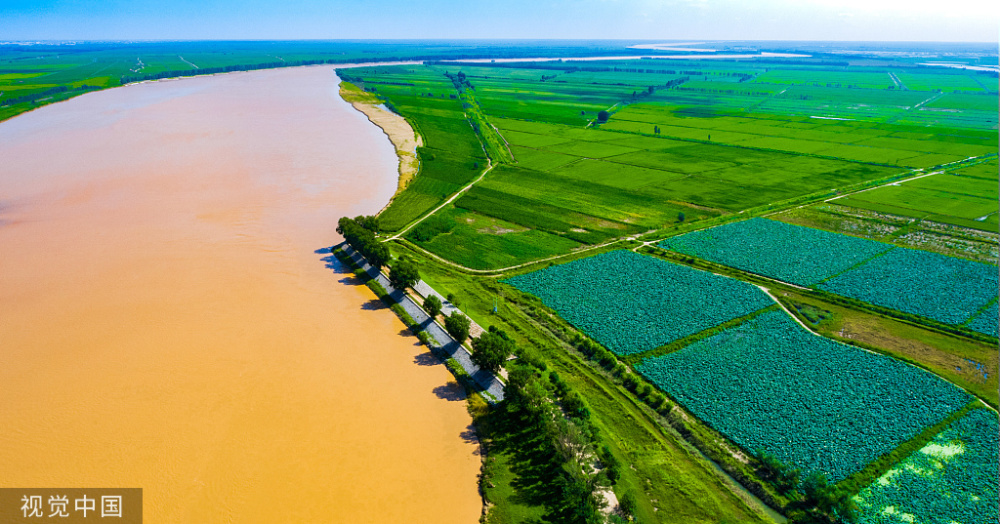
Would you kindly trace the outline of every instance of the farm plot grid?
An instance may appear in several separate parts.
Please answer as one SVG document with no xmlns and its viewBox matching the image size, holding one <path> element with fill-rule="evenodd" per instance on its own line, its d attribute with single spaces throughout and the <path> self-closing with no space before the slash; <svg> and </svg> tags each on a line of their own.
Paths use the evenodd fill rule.
<svg viewBox="0 0 1000 524">
<path fill-rule="evenodd" d="M 929 252 L 904 248 L 896 248 L 849 271 L 818 284 L 817 288 L 870 303 L 956 325 L 963 323 L 998 296 L 998 275 L 996 266 L 956 258 Z"/>
<path fill-rule="evenodd" d="M 892 248 L 892 245 L 761 218 L 754 218 L 694 232 L 665 240 L 659 244 L 660 247 L 803 286 L 812 285 Z"/>
<path fill-rule="evenodd" d="M 760 218 L 755 218 L 669 238 L 659 243 L 660 247 L 797 285 L 808 286 L 872 304 L 954 325 L 963 325 L 971 320 L 969 328 L 986 334 L 996 334 L 996 319 L 976 313 L 996 299 L 998 292 L 998 270 L 996 266 L 781 222 Z"/>
<path fill-rule="evenodd" d="M 1000 326 L 998 326 L 998 314 L 1000 314 L 1000 310 L 998 310 L 998 304 L 995 303 L 971 319 L 967 326 L 972 330 L 989 335 L 996 336 L 1000 336 Z"/>
<path fill-rule="evenodd" d="M 871 353 L 808 333 L 782 311 L 770 311 L 708 338 L 702 339 L 676 352 L 644 360 L 635 369 L 697 416 L 750 452 L 764 450 L 806 472 L 821 471 L 838 482 L 966 405 L 971 399 L 965 392 L 936 376 L 883 355 Z"/>
<path fill-rule="evenodd" d="M 903 183 L 886 186 L 836 199 L 836 204 L 928 220 L 986 231 L 996 232 L 998 228 L 998 222 L 997 161 L 993 160 L 979 165 L 949 173 L 938 174 Z"/>
<path fill-rule="evenodd" d="M 618 355 L 635 354 L 658 347 L 770 306 L 774 303 L 763 291 L 750 284 L 627 251 L 614 251 L 506 279 L 505 282 L 524 292 L 535 295 L 561 316 Z"/>
<path fill-rule="evenodd" d="M 860 492 L 854 499 L 859 509 L 858 524 L 900 524 L 917 522 L 923 524 L 949 524 L 996 523 L 1000 514 L 998 503 L 998 435 L 1000 428 L 996 414 L 984 409 L 976 409 L 951 424 L 927 444 Z"/>
</svg>

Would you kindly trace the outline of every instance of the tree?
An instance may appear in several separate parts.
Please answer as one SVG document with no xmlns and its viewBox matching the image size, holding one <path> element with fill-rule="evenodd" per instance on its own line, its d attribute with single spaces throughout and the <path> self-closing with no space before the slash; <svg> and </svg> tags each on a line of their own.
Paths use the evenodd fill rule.
<svg viewBox="0 0 1000 524">
<path fill-rule="evenodd" d="M 396 288 L 401 290 L 414 286 L 419 279 L 419 274 L 417 266 L 413 261 L 406 257 L 402 257 L 392 265 L 389 277 L 390 283 Z"/>
<path fill-rule="evenodd" d="M 486 369 L 494 373 L 498 373 L 509 355 L 513 353 L 515 349 L 515 345 L 513 341 L 506 337 L 502 336 L 496 331 L 490 331 L 483 334 L 472 341 L 473 351 L 471 357 L 473 362 L 481 368 Z"/>
<path fill-rule="evenodd" d="M 374 244 L 368 246 L 367 252 L 363 251 L 370 265 L 379 270 L 385 265 L 386 265 L 391 258 L 388 248 L 383 244 L 379 242 L 375 242 Z"/>
<path fill-rule="evenodd" d="M 683 212 L 679 212 L 677 217 L 677 221 L 679 222 L 683 222 L 685 219 L 686 218 L 684 213 Z"/>
<path fill-rule="evenodd" d="M 362 227 L 376 234 L 379 230 L 379 224 L 377 216 L 358 216 L 354 218 L 355 222 Z"/>
<path fill-rule="evenodd" d="M 852 522 L 856 522 L 855 508 L 848 492 L 830 485 L 826 475 L 820 472 L 813 472 L 803 480 L 800 490 L 803 495 L 802 499 L 792 504 L 793 508 L 788 514 L 790 523 L 813 523 L 822 524 Z"/>
<path fill-rule="evenodd" d="M 435 295 L 428 295 L 425 299 L 423 303 L 423 308 L 432 318 L 436 318 L 440 313 L 442 309 L 442 303 L 440 299 Z"/>
<path fill-rule="evenodd" d="M 636 499 L 631 491 L 626 491 L 619 501 L 619 507 L 622 513 L 627 517 L 634 516 L 637 506 Z"/>
<path fill-rule="evenodd" d="M 597 119 L 600 122 L 607 122 L 609 118 L 609 114 L 606 110 L 602 110 L 598 112 Z"/>
<path fill-rule="evenodd" d="M 469 318 L 461 313 L 456 311 L 452 315 L 445 317 L 445 327 L 448 333 L 459 343 L 464 343 L 469 336 L 469 331 L 471 326 L 471 322 Z"/>
<path fill-rule="evenodd" d="M 343 217 L 338 222 L 337 232 L 343 235 L 348 244 L 363 255 L 374 268 L 379 269 L 391 259 L 387 246 L 378 241 L 373 231 L 363 226 L 362 223 L 375 228 L 378 223 L 371 217 L 358 217 L 354 219 Z"/>
<path fill-rule="evenodd" d="M 800 470 L 782 462 L 774 455 L 762 450 L 758 451 L 758 458 L 760 462 L 758 469 L 758 473 L 763 480 L 771 482 L 782 493 L 787 493 L 797 487 L 800 482 Z"/>
</svg>

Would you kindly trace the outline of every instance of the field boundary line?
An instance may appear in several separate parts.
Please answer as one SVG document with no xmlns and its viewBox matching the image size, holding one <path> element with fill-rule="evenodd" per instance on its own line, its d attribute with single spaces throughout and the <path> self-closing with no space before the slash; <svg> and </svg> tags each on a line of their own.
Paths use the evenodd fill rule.
<svg viewBox="0 0 1000 524">
<path fill-rule="evenodd" d="M 392 236 L 382 240 L 382 242 L 386 242 L 399 239 L 404 234 L 420 223 L 425 220 L 444 207 L 451 203 L 471 188 L 475 184 L 483 179 L 488 172 L 492 170 L 496 165 L 487 157 L 488 166 L 478 177 L 465 186 L 460 189 L 443 202 L 433 209 L 409 224 Z"/>
<path fill-rule="evenodd" d="M 759 287 L 780 306 L 783 311 L 790 316 L 801 326 L 813 335 L 833 342 L 894 360 L 929 374 L 940 380 L 948 383 L 962 391 L 971 398 L 970 403 L 977 401 L 985 407 L 997 414 L 998 410 L 992 407 L 977 395 L 973 393 L 956 383 L 931 370 L 906 360 L 898 358 L 892 355 L 871 349 L 860 345 L 852 344 L 823 335 L 812 330 L 795 315 L 791 313 L 779 299 L 769 292 L 770 290 L 759 285 L 755 284 Z"/>
<path fill-rule="evenodd" d="M 769 289 L 757 284 L 753 284 L 763 291 L 766 294 L 788 315 L 803 328 L 811 334 L 827 339 L 828 338 L 812 330 L 795 315 L 779 300 L 772 294 Z"/>
<path fill-rule="evenodd" d="M 889 244 L 891 247 L 885 250 L 863 260 L 843 270 L 821 280 L 815 283 L 810 286 L 811 289 L 820 289 L 818 286 L 855 270 L 868 263 L 902 247 L 894 244 Z"/>
<path fill-rule="evenodd" d="M 968 158 L 945 164 L 940 165 L 938 170 L 930 173 L 923 174 L 908 178 L 897 180 L 889 180 L 880 184 L 839 195 L 823 201 L 829 203 L 835 200 L 860 193 L 892 185 L 896 185 L 922 178 L 940 174 L 945 174 L 951 170 L 970 167 L 995 156 L 992 152 L 987 154 Z M 910 170 L 913 172 L 918 170 Z"/>
<path fill-rule="evenodd" d="M 604 248 L 628 239 L 624 237 L 607 242 L 567 253 L 556 255 L 511 266 L 495 269 L 476 269 L 470 268 L 444 258 L 404 238 L 398 238 L 390 239 L 404 243 L 408 246 L 421 252 L 441 262 L 469 273 L 496 278 L 504 277 L 504 273 L 535 264 L 543 263 L 566 257 L 577 255 L 589 251 Z"/>
</svg>

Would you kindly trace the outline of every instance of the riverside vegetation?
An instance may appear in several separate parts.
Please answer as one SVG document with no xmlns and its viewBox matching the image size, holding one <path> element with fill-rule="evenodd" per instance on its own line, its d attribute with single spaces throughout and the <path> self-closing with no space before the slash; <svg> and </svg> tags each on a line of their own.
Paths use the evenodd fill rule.
<svg viewBox="0 0 1000 524">
<path fill-rule="evenodd" d="M 407 119 L 424 139 L 419 174 L 380 216 L 379 236 L 396 256 L 416 261 L 424 280 L 460 299 L 469 315 L 489 331 L 472 343 L 474 353 L 509 341 L 510 401 L 498 407 L 470 404 L 489 442 L 483 474 L 487 522 L 566 522 L 633 519 L 640 522 L 855 522 L 960 521 L 966 509 L 934 503 L 938 488 L 920 494 L 896 471 L 945 440 L 970 453 L 993 436 L 965 417 L 996 419 L 996 237 L 997 75 L 975 71 L 930 69 L 905 60 L 825 59 L 551 61 L 515 63 L 447 62 L 343 70 L 341 75 Z M 960 451 L 937 461 L 939 472 L 925 478 L 935 486 L 954 483 L 978 512 L 997 513 L 996 500 L 963 477 Z M 606 446 L 592 466 L 617 465 L 604 480 L 574 474 L 584 455 L 558 451 L 569 440 L 571 449 Z M 604 517 L 597 494 L 610 487 L 619 503 Z M 584 405 L 597 440 L 565 435 L 592 434 L 571 413 Z M 564 381 L 580 398 L 567 401 L 549 386 Z M 563 430 L 529 431 L 551 420 L 566 422 Z"/>
<path fill-rule="evenodd" d="M 487 331 L 471 341 L 473 356 L 489 368 L 507 370 L 507 401 L 492 407 L 474 393 L 469 401 L 486 452 L 481 477 L 486 522 L 717 522 L 960 521 L 963 509 L 933 502 L 942 485 L 978 502 L 969 515 L 996 514 L 996 498 L 973 487 L 997 483 L 988 452 L 997 406 L 996 305 L 996 235 L 997 76 L 989 72 L 919 66 L 916 54 L 887 59 L 825 51 L 823 56 L 796 58 L 572 61 L 569 56 L 621 54 L 623 44 L 435 48 L 378 46 L 377 59 L 430 59 L 558 55 L 554 62 L 445 62 L 343 69 L 337 74 L 406 119 L 421 136 L 418 173 L 376 218 L 343 219 L 337 230 L 375 265 L 388 267 L 402 285 L 423 278 Z M 761 396 L 763 367 L 734 358 L 724 364 L 749 366 L 726 391 L 763 415 L 801 423 L 792 444 L 777 444 L 767 429 L 752 433 L 736 414 L 706 409 L 706 385 L 721 378 L 712 366 L 695 366 L 703 375 L 670 370 L 705 348 L 724 353 L 787 351 L 769 340 L 775 331 L 793 332 L 807 350 L 775 359 L 777 372 L 791 375 L 774 398 Z M 826 394 L 850 409 L 834 423 L 842 437 L 826 454 L 815 454 L 832 441 L 807 431 L 824 419 L 793 399 Z M 977 269 L 889 283 L 863 294 L 851 274 L 925 275 L 930 250 L 951 266 Z M 889 374 L 861 382 L 848 365 L 841 375 L 815 370 L 820 346 L 849 360 L 877 362 Z M 940 315 L 921 297 L 930 290 L 984 289 L 956 315 Z M 48 73 L 37 75 L 38 97 L 0 104 L 9 115 L 49 101 Z M 925 456 L 937 457 L 938 473 L 918 480 L 898 473 Z M 366 56 L 362 47 L 335 57 L 313 47 L 296 59 L 349 61 Z M 895 378 L 906 377 L 913 390 L 889 404 L 878 399 Z M 815 242 L 793 241 L 800 234 L 840 249 L 831 257 Z M 627 290 L 616 304 L 598 294 L 615 287 Z M 462 317 L 448 316 L 449 331 L 462 336 Z M 580 280 L 561 289 L 552 283 L 569 275 Z M 741 254 L 726 250 L 742 243 L 755 248 Z M 995 60 L 995 50 L 964 60 Z M 974 479 L 963 474 L 963 464 L 975 464 Z M 773 51 L 812 51 L 792 44 Z M 900 299 L 882 300 L 893 285 Z M 711 291 L 695 290 L 691 282 L 705 282 Z"/>
</svg>

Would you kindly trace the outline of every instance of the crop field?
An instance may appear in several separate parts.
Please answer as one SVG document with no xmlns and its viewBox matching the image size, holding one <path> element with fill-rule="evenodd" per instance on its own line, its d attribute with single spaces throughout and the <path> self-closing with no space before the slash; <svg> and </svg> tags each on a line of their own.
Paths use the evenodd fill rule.
<svg viewBox="0 0 1000 524">
<path fill-rule="evenodd" d="M 866 67 L 776 66 L 750 62 L 640 60 L 562 61 L 493 64 L 453 63 L 373 68 L 360 73 L 365 86 L 378 91 L 425 136 L 427 152 L 444 161 L 422 163 L 422 173 L 381 217 L 386 230 L 401 228 L 473 177 L 486 160 L 472 129 L 462 129 L 468 111 L 480 112 L 506 143 L 513 160 L 494 169 L 451 207 L 472 220 L 493 219 L 514 227 L 482 228 L 429 239 L 407 238 L 452 261 L 474 235 L 515 229 L 534 240 L 558 236 L 563 246 L 595 244 L 651 230 L 665 230 L 703 219 L 812 195 L 832 194 L 840 188 L 996 152 L 996 116 L 989 95 L 899 86 L 894 71 Z M 930 76 L 914 73 L 922 79 L 980 84 L 990 78 L 963 71 L 938 71 Z M 516 254 L 489 256 L 490 264 L 478 263 L 476 269 L 497 268 L 529 261 L 534 249 L 520 249 Z M 473 105 L 458 97 L 447 76 L 463 73 Z M 995 219 L 987 214 L 955 217 L 953 222 L 991 228 Z M 966 215 L 979 211 L 975 206 L 958 205 L 953 212 Z M 478 245 L 500 245 L 510 239 L 483 239 Z M 611 113 L 607 122 L 596 122 L 600 110 Z M 940 123 L 923 118 L 922 113 L 951 121 Z M 888 195 L 882 207 L 900 204 Z M 949 197 L 939 191 L 924 197 Z"/>
<path fill-rule="evenodd" d="M 760 218 L 731 223 L 670 238 L 660 243 L 660 247 L 803 286 L 809 286 L 842 272 L 861 262 L 893 248 L 893 245 Z"/>
<path fill-rule="evenodd" d="M 923 129 L 888 123 L 878 123 L 904 111 L 894 106 L 865 105 L 861 112 L 881 111 L 886 114 L 865 114 L 831 111 L 837 104 L 824 98 L 816 101 L 773 97 L 762 101 L 755 111 L 782 114 L 781 118 L 760 114 L 692 113 L 684 109 L 648 103 L 633 104 L 617 112 L 602 128 L 633 133 L 652 134 L 654 125 L 660 128 L 659 136 L 708 141 L 748 147 L 773 149 L 790 153 L 815 154 L 862 162 L 870 162 L 916 168 L 927 167 L 996 151 L 996 133 L 974 129 L 954 130 L 954 135 L 948 138 L 926 133 Z M 862 118 L 862 121 L 824 120 L 815 116 Z M 947 155 L 937 162 L 920 155 L 929 152 Z M 824 111 L 815 111 L 810 104 L 823 106 Z M 930 98 L 930 94 L 922 92 L 921 97 Z M 993 118 L 992 127 L 996 127 L 996 114 Z M 905 140 L 912 136 L 917 140 Z"/>
<path fill-rule="evenodd" d="M 421 66 L 392 66 L 367 69 L 348 69 L 342 73 L 356 83 L 388 99 L 395 111 L 404 116 L 423 137 L 424 146 L 419 149 L 420 171 L 405 191 L 396 197 L 391 204 L 380 216 L 381 226 L 389 230 L 399 229 L 435 206 L 475 178 L 486 166 L 486 157 L 481 144 L 467 118 L 461 101 L 457 97 L 451 81 L 442 74 Z"/>
<path fill-rule="evenodd" d="M 910 90 L 929 91 L 940 89 L 946 92 L 980 93 L 997 92 L 997 82 L 996 78 L 983 77 L 981 82 L 976 81 L 976 77 L 970 75 L 938 72 L 932 73 L 920 73 L 899 72 L 895 74 L 903 84 Z M 983 84 L 991 88 L 986 89 Z"/>
<path fill-rule="evenodd" d="M 911 217 L 987 231 L 996 232 L 1000 226 L 997 183 L 997 161 L 993 160 L 979 165 L 947 173 L 939 174 L 855 194 L 835 200 L 836 204 Z"/>
<path fill-rule="evenodd" d="M 433 252 L 447 251 L 451 260 L 474 269 L 487 269 L 493 267 L 503 267 L 521 262 L 539 259 L 570 251 L 581 246 L 579 242 L 540 230 L 533 230 L 489 216 L 458 208 L 449 208 L 432 216 L 414 228 L 407 237 L 420 246 Z"/>
<path fill-rule="evenodd" d="M 974 262 L 929 252 L 904 248 L 895 248 L 848 271 L 818 284 L 817 288 L 870 303 L 956 325 L 963 324 L 983 307 L 995 300 L 998 294 L 998 275 L 997 266 Z"/>
<path fill-rule="evenodd" d="M 760 218 L 755 218 L 685 234 L 662 241 L 660 247 L 797 285 L 813 287 L 873 304 L 955 325 L 963 325 L 982 308 L 994 301 L 998 293 L 998 278 L 996 266 L 826 231 Z M 981 330 L 990 328 L 989 320 L 981 319 L 974 324 Z"/>
<path fill-rule="evenodd" d="M 722 212 L 734 212 L 771 202 L 890 175 L 897 172 L 890 168 L 770 151 L 764 151 L 572 127 L 495 118 L 493 121 L 505 136 L 508 131 L 515 131 L 513 141 L 517 168 L 538 173 L 536 177 L 559 182 L 570 192 L 576 186 L 587 186 L 594 194 L 590 200 L 600 207 L 606 195 L 616 200 L 647 201 L 660 202 L 658 206 L 638 210 L 639 214 L 630 218 L 630 222 L 649 228 L 664 227 L 668 213 L 657 211 L 664 204 L 678 204 L 672 215 L 680 211 L 689 216 L 697 211 L 689 204 Z M 532 186 L 509 188 L 502 171 L 497 171 L 482 181 L 501 191 L 520 192 L 531 191 Z M 526 197 L 538 199 L 548 198 L 547 191 L 540 191 Z M 592 207 L 573 207 L 586 214 Z M 553 137 L 564 138 L 565 142 L 553 142 Z M 628 190 L 624 192 L 611 190 L 608 186 Z M 613 201 L 606 201 L 604 207 L 612 207 Z"/>
<path fill-rule="evenodd" d="M 925 446 L 894 467 L 853 498 L 859 509 L 859 524 L 900 524 L 917 522 L 922 524 L 983 523 L 997 522 L 999 510 L 998 503 L 998 435 L 1000 428 L 996 414 L 985 409 L 975 409 L 950 425 Z"/>
<path fill-rule="evenodd" d="M 627 251 L 614 251 L 506 279 L 506 283 L 540 298 L 544 304 L 618 355 L 629 355 L 652 349 L 754 312 L 773 304 L 770 298 L 758 288 L 746 283 Z"/>
<path fill-rule="evenodd" d="M 699 209 L 673 202 L 661 192 L 637 191 L 577 178 L 512 166 L 503 166 L 492 171 L 490 175 L 457 201 L 456 206 L 519 224 L 524 227 L 544 230 L 593 243 L 610 238 L 648 230 L 682 221 L 717 215 L 717 211 Z"/>
<path fill-rule="evenodd" d="M 967 325 L 971 329 L 978 332 L 994 336 L 1000 336 L 1000 327 L 998 327 L 998 314 L 1000 314 L 1000 310 L 998 310 L 998 304 L 994 303 L 993 305 L 987 308 L 971 319 Z"/>
<path fill-rule="evenodd" d="M 834 87 L 884 89 L 895 86 L 889 74 L 882 72 L 844 72 L 832 71 L 794 70 L 772 70 L 759 75 L 752 82 L 761 83 Z"/>
<path fill-rule="evenodd" d="M 642 361 L 636 369 L 691 412 L 750 452 L 764 450 L 805 471 L 821 471 L 835 481 L 842 480 L 967 404 L 971 398 L 960 389 L 931 374 L 891 358 L 835 342 L 806 332 L 783 311 L 770 311 L 750 319 L 740 325 L 694 343 L 678 351 Z"/>
</svg>

